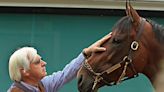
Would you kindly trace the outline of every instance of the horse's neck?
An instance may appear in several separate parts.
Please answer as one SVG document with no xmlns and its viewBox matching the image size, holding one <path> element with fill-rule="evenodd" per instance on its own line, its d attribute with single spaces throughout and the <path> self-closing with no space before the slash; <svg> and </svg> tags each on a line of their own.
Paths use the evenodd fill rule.
<svg viewBox="0 0 164 92">
<path fill-rule="evenodd" d="M 158 40 L 160 40 L 161 49 L 158 50 L 160 50 L 157 58 L 155 58 L 157 59 L 153 61 L 155 61 L 154 64 L 156 67 L 156 73 L 155 71 L 154 76 L 151 82 L 152 82 L 153 85 L 157 92 L 163 92 L 163 89 L 162 91 L 158 91 L 164 88 L 160 85 L 164 85 L 164 78 L 163 80 L 164 74 L 164 31 L 162 31 L 161 34 L 162 37 Z"/>
<path fill-rule="evenodd" d="M 159 53 L 155 51 L 156 52 L 148 52 L 150 53 L 154 53 L 149 55 L 148 55 L 147 59 L 147 63 L 146 67 L 145 67 L 143 72 L 150 80 L 153 85 L 153 83 L 154 81 L 157 73 L 160 71 L 160 67 L 162 58 L 162 53 L 160 54 L 159 55 L 160 51 Z"/>
<path fill-rule="evenodd" d="M 153 85 L 155 78 L 156 80 L 156 76 L 159 72 L 161 68 L 161 66 L 159 65 L 164 64 L 164 62 L 162 62 L 164 59 L 164 30 L 160 29 L 162 30 L 154 31 L 155 35 L 155 38 L 154 36 L 153 41 L 149 43 L 150 46 L 147 59 L 148 63 L 144 70 L 145 74 L 150 80 L 152 83 Z"/>
</svg>

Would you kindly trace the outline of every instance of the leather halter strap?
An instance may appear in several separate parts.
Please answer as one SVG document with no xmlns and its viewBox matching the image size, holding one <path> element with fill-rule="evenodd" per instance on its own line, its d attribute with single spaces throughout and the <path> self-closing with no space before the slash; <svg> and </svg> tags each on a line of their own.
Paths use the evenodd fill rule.
<svg viewBox="0 0 164 92">
<path fill-rule="evenodd" d="M 97 84 L 98 83 L 102 80 L 105 84 L 109 86 L 114 85 L 110 83 L 101 76 L 106 73 L 109 74 L 114 71 L 121 67 L 121 64 L 119 63 L 115 65 L 100 73 L 95 72 L 87 61 L 88 60 L 86 60 L 83 65 L 86 69 L 88 71 L 95 76 L 90 76 L 93 77 L 94 81 L 94 83 L 92 87 L 92 90 L 94 90 L 94 89 Z"/>
</svg>

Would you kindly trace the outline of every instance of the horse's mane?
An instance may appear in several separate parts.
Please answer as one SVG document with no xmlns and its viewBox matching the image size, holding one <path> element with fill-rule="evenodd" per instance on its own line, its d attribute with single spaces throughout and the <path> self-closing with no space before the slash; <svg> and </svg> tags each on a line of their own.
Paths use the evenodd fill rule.
<svg viewBox="0 0 164 92">
<path fill-rule="evenodd" d="M 147 21 L 151 24 L 156 37 L 159 42 L 159 43 L 164 44 L 164 26 L 161 25 L 157 23 L 156 22 L 149 19 Z"/>
</svg>

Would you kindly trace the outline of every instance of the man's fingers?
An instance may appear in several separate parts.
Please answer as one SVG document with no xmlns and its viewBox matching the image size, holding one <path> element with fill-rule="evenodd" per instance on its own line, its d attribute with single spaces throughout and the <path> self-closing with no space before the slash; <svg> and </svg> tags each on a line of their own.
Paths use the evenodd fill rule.
<svg viewBox="0 0 164 92">
<path fill-rule="evenodd" d="M 98 47 L 100 48 L 96 48 L 95 52 L 107 51 L 106 50 L 106 48 L 104 47 Z"/>
<path fill-rule="evenodd" d="M 107 41 L 107 40 L 111 38 L 112 34 L 111 36 L 112 32 L 108 34 L 101 39 L 100 38 L 99 43 L 100 45 Z"/>
</svg>

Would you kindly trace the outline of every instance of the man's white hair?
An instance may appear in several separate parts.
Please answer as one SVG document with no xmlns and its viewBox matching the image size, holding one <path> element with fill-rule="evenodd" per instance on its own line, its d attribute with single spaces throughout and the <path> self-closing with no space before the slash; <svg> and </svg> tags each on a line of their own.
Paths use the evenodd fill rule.
<svg viewBox="0 0 164 92">
<path fill-rule="evenodd" d="M 33 60 L 37 54 L 37 50 L 32 47 L 24 47 L 22 48 L 21 48 L 14 52 L 11 56 L 9 60 L 9 73 L 11 80 L 15 81 L 19 81 L 17 82 L 21 81 L 22 78 L 21 77 L 20 69 L 24 69 L 25 71 L 30 69 L 30 62 L 33 62 Z"/>
</svg>

